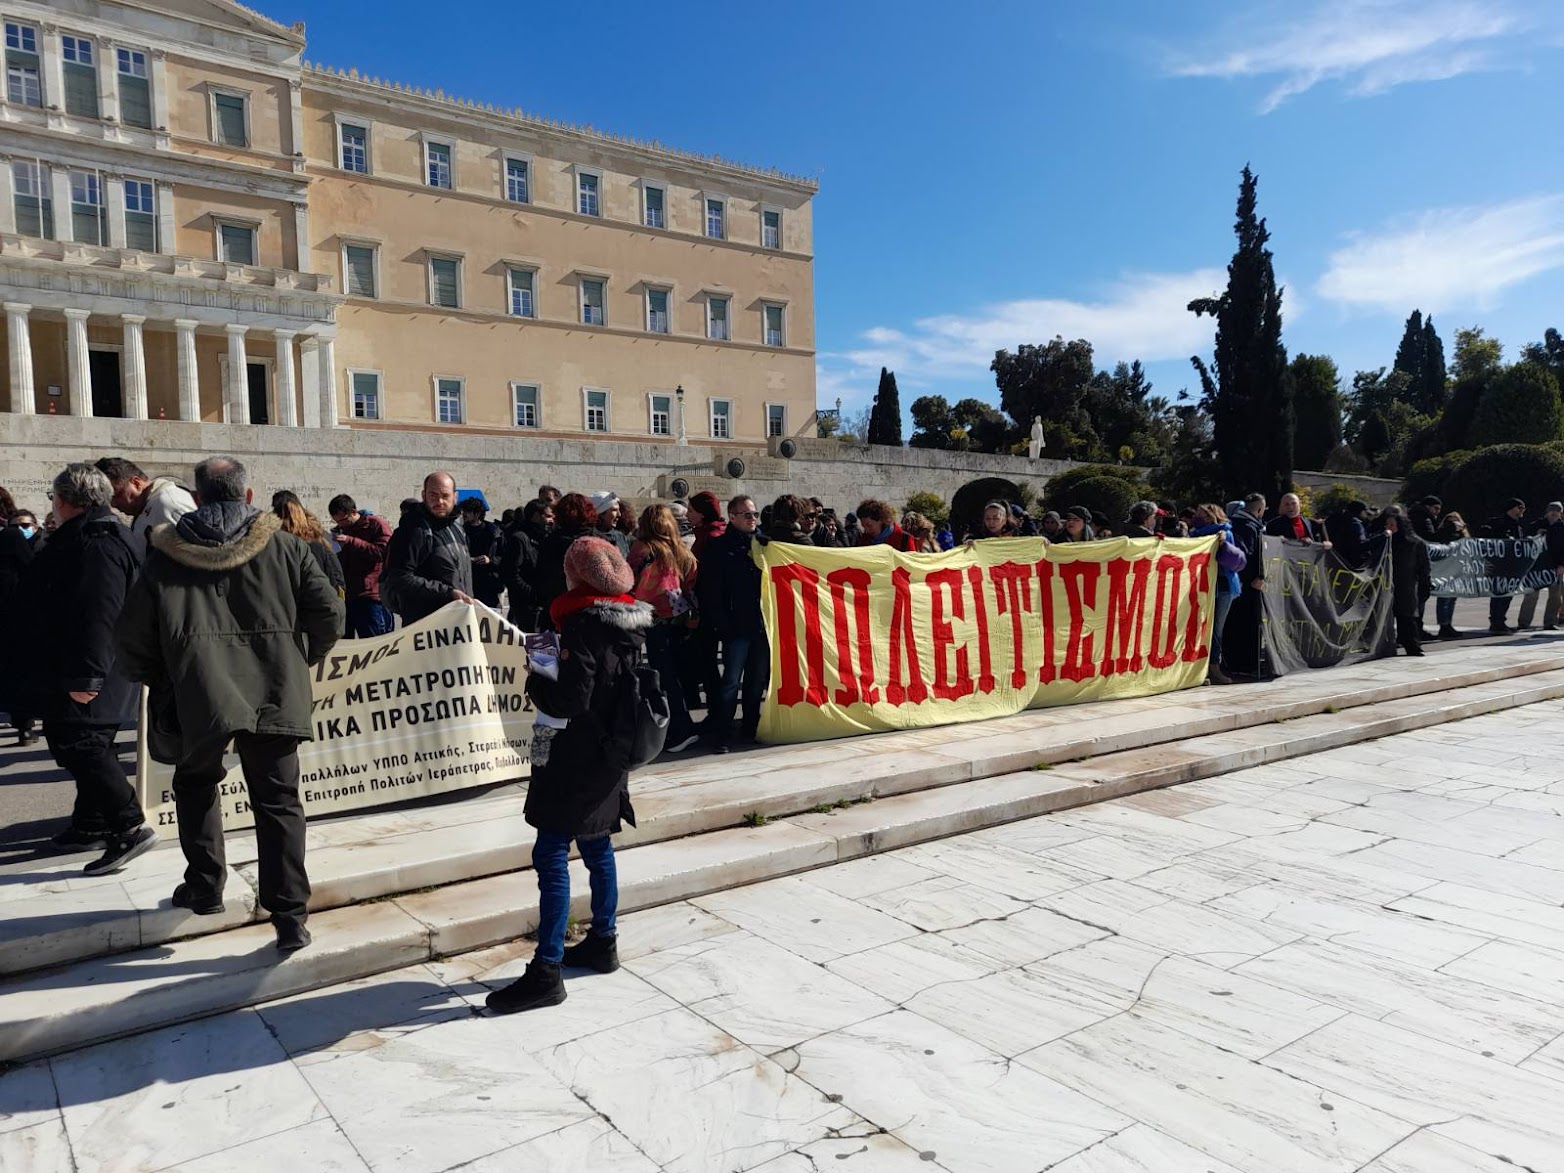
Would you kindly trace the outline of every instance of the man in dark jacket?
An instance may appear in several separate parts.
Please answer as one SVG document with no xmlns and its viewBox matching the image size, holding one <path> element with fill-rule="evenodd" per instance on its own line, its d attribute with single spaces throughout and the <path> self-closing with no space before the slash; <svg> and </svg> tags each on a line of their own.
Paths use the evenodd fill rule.
<svg viewBox="0 0 1564 1173">
<path fill-rule="evenodd" d="M 504 539 L 500 528 L 496 523 L 486 520 L 487 506 L 482 498 L 474 496 L 466 498 L 460 505 L 463 530 L 471 562 L 472 593 L 475 598 L 492 608 L 498 608 L 504 586 L 501 574 L 501 564 L 504 553 Z"/>
<path fill-rule="evenodd" d="M 198 508 L 175 524 L 156 527 L 146 568 L 128 600 L 116 634 L 127 674 L 157 691 L 171 692 L 180 731 L 180 750 L 172 785 L 187 870 L 172 903 L 202 916 L 222 912 L 226 875 L 220 788 L 226 777 L 223 755 L 231 739 L 241 764 L 255 821 L 260 904 L 271 914 L 279 950 L 286 955 L 310 943 L 305 923 L 310 888 L 304 864 L 305 816 L 299 793 L 298 742 L 313 738 L 311 667 L 323 660 L 342 633 L 343 605 L 305 542 L 282 531 L 275 514 L 254 510 L 243 466 L 232 457 L 213 456 L 194 469 Z"/>
<path fill-rule="evenodd" d="M 1266 501 L 1262 494 L 1252 493 L 1229 514 L 1233 542 L 1246 554 L 1246 569 L 1240 574 L 1244 587 L 1231 605 L 1224 628 L 1222 657 L 1227 671 L 1252 676 L 1260 671 L 1260 633 L 1263 611 L 1264 574 L 1265 570 L 1263 542 Z"/>
<path fill-rule="evenodd" d="M 1336 555 L 1345 565 L 1354 569 L 1366 568 L 1369 559 L 1368 536 L 1363 518 L 1369 507 L 1362 501 L 1354 500 L 1348 502 L 1326 519 L 1326 533 Z"/>
<path fill-rule="evenodd" d="M 1313 521 L 1303 516 L 1301 501 L 1297 494 L 1289 493 L 1282 496 L 1278 505 L 1278 512 L 1265 525 L 1264 531 L 1266 535 L 1304 542 L 1320 542 L 1325 540 L 1323 528 Z"/>
<path fill-rule="evenodd" d="M 752 545 L 766 540 L 757 533 L 760 515 L 752 498 L 738 495 L 729 503 L 726 532 L 711 540 L 700 557 L 697 584 L 701 622 L 721 644 L 722 672 L 718 695 L 709 712 L 707 737 L 717 753 L 728 753 L 732 738 L 732 724 L 742 691 L 743 702 L 743 737 L 753 740 L 758 726 L 760 704 L 770 678 L 770 653 L 760 608 L 761 572 L 753 560 Z"/>
<path fill-rule="evenodd" d="M 1416 533 L 1406 513 L 1398 506 L 1390 506 L 1381 517 L 1390 536 L 1393 616 L 1395 620 L 1397 641 L 1409 656 L 1420 657 L 1424 655 L 1420 642 L 1422 635 L 1420 616 L 1432 589 L 1430 558 L 1426 544 Z"/>
<path fill-rule="evenodd" d="M 84 868 L 88 876 L 116 872 L 157 842 L 114 746 L 120 724 L 135 714 L 137 693 L 118 667 L 113 630 L 141 566 L 141 545 L 114 515 L 110 505 L 114 491 L 107 477 L 91 464 L 71 464 L 54 479 L 52 496 L 59 527 L 23 576 L 17 606 L 27 622 L 15 651 L 26 668 L 33 708 L 43 716 L 43 732 L 55 760 L 76 781 L 77 795 L 70 826 L 52 840 L 57 847 L 77 850 L 104 843 L 105 854 Z"/>
<path fill-rule="evenodd" d="M 405 512 L 389 543 L 386 564 L 380 583 L 383 602 L 402 619 L 404 625 L 411 625 L 453 601 L 472 602 L 472 568 L 464 530 L 457 511 L 455 479 L 447 472 L 436 471 L 424 479 L 421 504 Z"/>
<path fill-rule="evenodd" d="M 537 498 L 518 512 L 519 519 L 506 534 L 501 566 L 501 574 L 507 597 L 510 622 L 528 632 L 540 631 L 538 567 L 540 549 L 553 523 L 552 504 Z"/>
<path fill-rule="evenodd" d="M 1122 535 L 1129 538 L 1153 538 L 1157 536 L 1155 529 L 1158 507 L 1153 501 L 1140 501 L 1130 508 L 1127 518 L 1127 522 Z"/>
<path fill-rule="evenodd" d="M 1442 501 L 1438 496 L 1428 495 L 1407 510 L 1407 516 L 1415 533 L 1425 542 L 1436 542 L 1440 516 L 1442 512 Z"/>
<path fill-rule="evenodd" d="M 1564 575 L 1564 503 L 1552 502 L 1547 505 L 1544 517 L 1534 525 L 1534 533 L 1544 538 L 1545 544 L 1543 552 L 1536 565 L 1537 570 L 1554 570 L 1557 575 Z M 1561 604 L 1564 600 L 1564 582 L 1557 579 L 1549 586 L 1527 592 L 1523 597 L 1518 622 L 1519 627 L 1525 629 L 1531 626 L 1538 600 L 1545 595 L 1546 599 L 1543 610 L 1543 630 L 1557 630 L 1560 618 Z"/>
<path fill-rule="evenodd" d="M 1483 527 L 1482 536 L 1486 538 L 1509 540 L 1519 540 L 1527 537 L 1524 525 L 1525 503 L 1518 498 L 1512 498 L 1507 501 L 1501 514 L 1488 520 Z M 1493 597 L 1490 601 L 1490 634 L 1509 634 L 1516 630 L 1507 625 L 1507 615 L 1513 595 Z"/>
<path fill-rule="evenodd" d="M 394 627 L 393 617 L 380 601 L 380 583 L 391 536 L 389 523 L 378 516 L 360 511 L 354 499 L 345 493 L 331 499 L 328 509 L 335 525 L 333 534 L 339 546 L 338 558 L 345 577 L 346 620 L 345 634 L 350 637 L 365 638 L 389 633 Z"/>
</svg>

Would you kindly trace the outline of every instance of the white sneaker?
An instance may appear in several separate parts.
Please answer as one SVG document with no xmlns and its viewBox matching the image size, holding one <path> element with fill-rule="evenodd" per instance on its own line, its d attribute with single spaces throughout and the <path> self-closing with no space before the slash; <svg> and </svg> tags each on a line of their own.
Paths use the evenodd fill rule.
<svg viewBox="0 0 1564 1173">
<path fill-rule="evenodd" d="M 699 735 L 694 732 L 685 738 L 675 743 L 665 747 L 665 752 L 676 753 L 684 751 L 699 740 Z"/>
</svg>

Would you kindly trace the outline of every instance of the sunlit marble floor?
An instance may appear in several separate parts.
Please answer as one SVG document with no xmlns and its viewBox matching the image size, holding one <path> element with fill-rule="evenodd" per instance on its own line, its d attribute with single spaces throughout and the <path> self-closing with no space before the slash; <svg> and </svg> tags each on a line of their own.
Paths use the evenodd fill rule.
<svg viewBox="0 0 1564 1173">
<path fill-rule="evenodd" d="M 563 1007 L 501 1020 L 479 1014 L 485 993 L 520 972 L 531 946 L 519 942 L 85 1050 L 0 1074 L 0 1171 L 46 1171 L 434 1171 L 875 1173 L 898 1170 L 1015 1173 L 1548 1173 L 1564 1168 L 1564 703 L 1548 703 L 899 851 L 630 916 L 620 926 L 625 968 L 613 976 L 576 975 Z"/>
</svg>

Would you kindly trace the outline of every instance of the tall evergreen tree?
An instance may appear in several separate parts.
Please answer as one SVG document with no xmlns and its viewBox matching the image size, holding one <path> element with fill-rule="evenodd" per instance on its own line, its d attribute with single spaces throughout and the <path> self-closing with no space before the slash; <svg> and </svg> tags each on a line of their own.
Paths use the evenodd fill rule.
<svg viewBox="0 0 1564 1173">
<path fill-rule="evenodd" d="M 1266 221 L 1256 216 L 1256 178 L 1247 164 L 1242 173 L 1235 228 L 1239 245 L 1228 268 L 1229 284 L 1220 297 L 1193 300 L 1187 307 L 1197 315 L 1213 315 L 1217 325 L 1213 359 L 1210 369 L 1198 356 L 1191 358 L 1204 387 L 1201 405 L 1211 416 L 1219 466 L 1229 493 L 1261 490 L 1272 501 L 1290 489 L 1294 424 L 1291 380 L 1281 336 L 1281 289 L 1276 285 Z"/>
<path fill-rule="evenodd" d="M 902 418 L 899 400 L 899 394 L 894 373 L 883 367 L 875 397 L 870 422 L 868 443 L 900 447 L 902 443 Z"/>
<path fill-rule="evenodd" d="M 1414 309 L 1406 322 L 1402 338 L 1398 346 L 1392 370 L 1402 371 L 1409 375 L 1415 385 L 1421 372 L 1424 341 L 1423 319 L 1420 310 Z"/>
<path fill-rule="evenodd" d="M 1294 443 L 1294 459 L 1301 468 L 1315 470 L 1324 468 L 1326 460 L 1342 441 L 1343 422 L 1342 418 L 1343 398 L 1339 389 L 1339 371 L 1333 360 L 1328 356 L 1299 354 L 1292 361 L 1290 368 L 1293 382 L 1296 423 Z"/>
<path fill-rule="evenodd" d="M 1444 408 L 1447 397 L 1448 374 L 1445 360 L 1443 343 L 1435 329 L 1431 314 L 1424 322 L 1421 368 L 1421 374 L 1414 406 L 1420 414 L 1435 415 Z"/>
</svg>

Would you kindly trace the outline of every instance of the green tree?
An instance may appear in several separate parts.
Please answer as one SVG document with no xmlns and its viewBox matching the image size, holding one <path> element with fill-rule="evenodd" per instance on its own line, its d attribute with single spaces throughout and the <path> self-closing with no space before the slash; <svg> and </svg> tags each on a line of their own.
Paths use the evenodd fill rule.
<svg viewBox="0 0 1564 1173">
<path fill-rule="evenodd" d="M 1564 388 L 1564 339 L 1556 329 L 1550 327 L 1546 330 L 1543 342 L 1534 342 L 1523 347 L 1522 360 L 1548 369 Z"/>
<path fill-rule="evenodd" d="M 1546 367 L 1528 362 L 1520 362 L 1505 369 L 1492 380 L 1479 401 L 1470 430 L 1470 437 L 1473 448 L 1510 443 L 1525 444 L 1541 444 L 1564 437 L 1564 407 L 1561 403 L 1558 381 Z"/>
<path fill-rule="evenodd" d="M 1331 452 L 1341 443 L 1343 398 L 1339 388 L 1340 378 L 1337 366 L 1329 356 L 1300 354 L 1291 361 L 1296 422 L 1294 441 L 1294 457 L 1296 465 L 1309 470 L 1321 470 Z"/>
<path fill-rule="evenodd" d="M 1470 432 L 1481 401 L 1489 385 L 1501 370 L 1502 352 L 1499 340 L 1488 338 L 1479 326 L 1458 330 L 1455 335 L 1454 355 L 1450 370 L 1452 383 L 1449 398 L 1439 423 L 1439 447 L 1446 451 L 1460 450 L 1476 446 L 1470 441 Z"/>
<path fill-rule="evenodd" d="M 956 429 L 963 432 L 969 437 L 970 447 L 976 451 L 994 453 L 1004 451 L 1009 445 L 1012 429 L 1004 414 L 991 404 L 973 397 L 968 397 L 957 402 L 951 409 Z"/>
<path fill-rule="evenodd" d="M 908 441 L 908 447 L 929 449 L 946 450 L 952 448 L 952 432 L 957 426 L 950 405 L 944 396 L 931 395 L 917 398 L 911 404 L 909 409 L 914 430 Z"/>
<path fill-rule="evenodd" d="M 1391 447 L 1392 439 L 1385 415 L 1381 410 L 1375 409 L 1370 412 L 1358 435 L 1356 443 L 1363 456 L 1374 466 L 1380 459 Z"/>
<path fill-rule="evenodd" d="M 903 511 L 920 513 L 937 526 L 949 519 L 949 508 L 944 499 L 937 494 L 927 491 L 920 491 L 909 495 Z"/>
<path fill-rule="evenodd" d="M 1083 402 L 1098 438 L 1091 459 L 1118 459 L 1121 448 L 1130 448 L 1136 458 L 1149 463 L 1159 463 L 1165 455 L 1171 431 L 1163 419 L 1167 406 L 1167 401 L 1150 395 L 1152 388 L 1139 361 L 1118 363 L 1112 372 L 1098 372 L 1088 384 Z"/>
<path fill-rule="evenodd" d="M 1352 389 L 1346 399 L 1344 437 L 1350 443 L 1356 443 L 1370 415 L 1376 412 L 1387 417 L 1394 404 L 1408 400 L 1411 394 L 1411 376 L 1404 371 L 1379 368 L 1372 371 L 1359 371 L 1354 376 Z"/>
<path fill-rule="evenodd" d="M 902 418 L 898 390 L 894 373 L 883 367 L 875 396 L 869 426 L 867 443 L 902 447 Z"/>
<path fill-rule="evenodd" d="M 1456 330 L 1455 339 L 1454 359 L 1450 371 L 1450 377 L 1457 381 L 1491 376 L 1497 373 L 1502 361 L 1502 347 L 1497 339 L 1488 338 L 1482 328 L 1474 327 Z"/>
<path fill-rule="evenodd" d="M 1211 416 L 1217 458 L 1226 484 L 1235 492 L 1258 489 L 1272 499 L 1290 489 L 1294 423 L 1291 385 L 1281 333 L 1282 290 L 1276 284 L 1266 222 L 1256 215 L 1257 179 L 1247 165 L 1242 173 L 1235 229 L 1239 244 L 1228 267 L 1229 283 L 1221 296 L 1190 301 L 1189 311 L 1216 318 L 1214 354 L 1210 367 L 1197 356 L 1191 359 L 1204 388 L 1200 406 Z"/>
<path fill-rule="evenodd" d="M 1021 344 L 1013 354 L 1007 350 L 997 351 L 991 366 L 998 386 L 1001 408 L 1023 434 L 1029 431 L 1034 414 L 1049 422 L 1049 455 L 1066 459 L 1087 459 L 1099 440 L 1085 403 L 1086 391 L 1094 375 L 1092 344 L 1079 339 L 1067 343 L 1060 336 L 1045 345 Z"/>
<path fill-rule="evenodd" d="M 1445 401 L 1447 375 L 1442 342 L 1434 328 L 1431 315 L 1425 322 L 1419 310 L 1414 310 L 1408 319 L 1393 364 L 1393 370 L 1407 375 L 1407 391 L 1409 404 L 1420 415 L 1433 415 L 1442 409 Z"/>
</svg>

